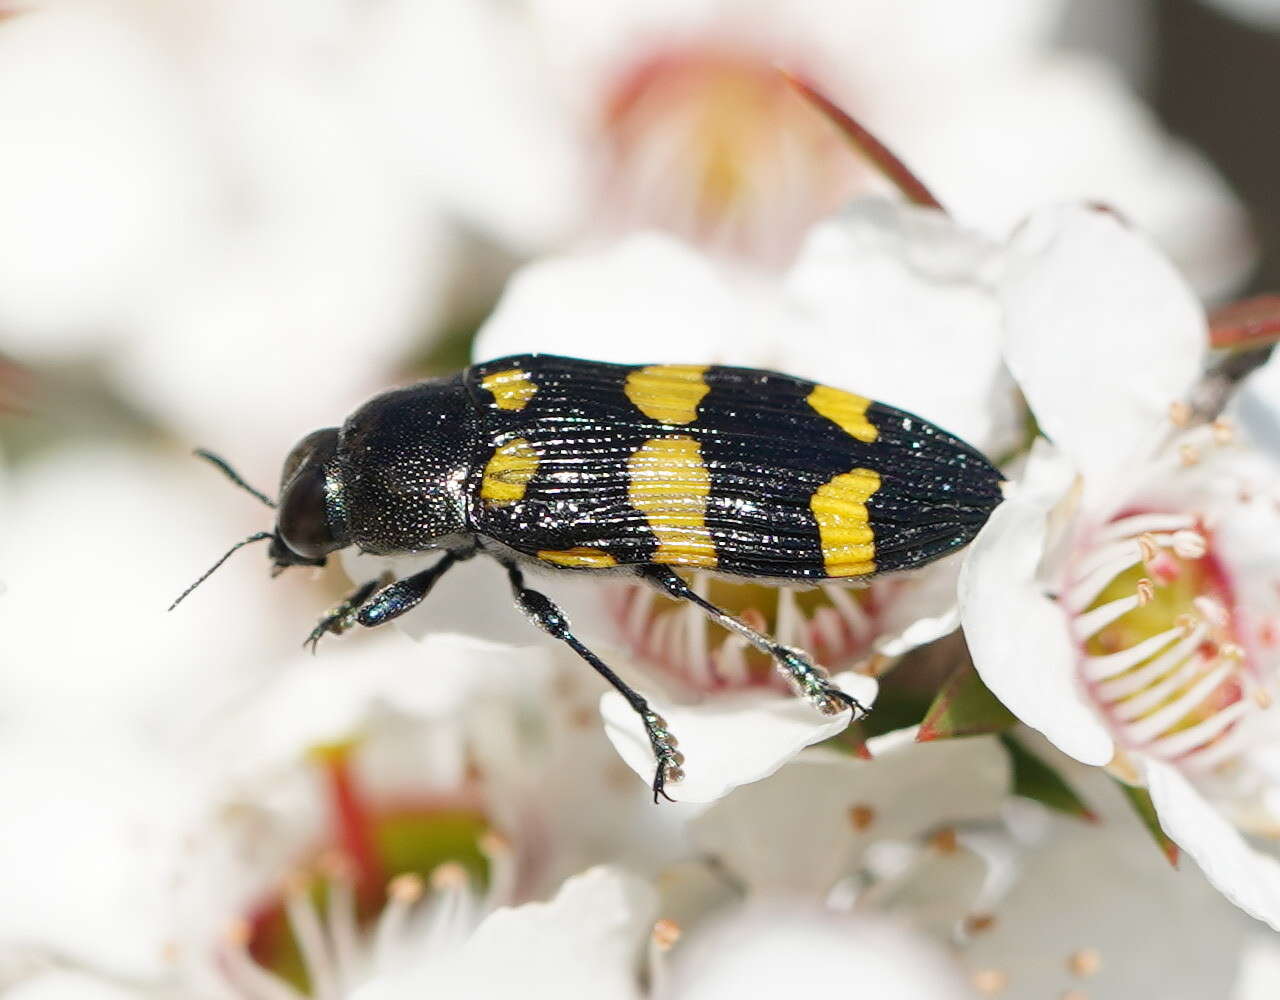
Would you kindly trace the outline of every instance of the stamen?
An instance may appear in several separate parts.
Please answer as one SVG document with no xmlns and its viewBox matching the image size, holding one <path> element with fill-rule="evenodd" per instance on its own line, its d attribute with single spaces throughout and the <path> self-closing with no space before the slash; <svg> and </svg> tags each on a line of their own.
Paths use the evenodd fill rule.
<svg viewBox="0 0 1280 1000">
<path fill-rule="evenodd" d="M 1126 735 L 1135 742 L 1146 743 L 1170 728 L 1213 694 L 1233 671 L 1231 666 L 1223 665 L 1214 670 L 1176 699 L 1145 718 L 1128 724 L 1124 728 Z"/>
<path fill-rule="evenodd" d="M 308 884 L 304 876 L 296 876 L 289 879 L 284 892 L 285 907 L 289 925 L 300 950 L 314 996 L 319 1000 L 337 1000 L 339 994 L 333 957 L 329 950 L 324 930 L 311 898 Z"/>
<path fill-rule="evenodd" d="M 1186 467 L 1190 467 L 1194 466 L 1200 462 L 1201 458 L 1200 450 L 1195 446 L 1189 443 L 1182 443 L 1178 449 L 1179 459 L 1182 465 Z"/>
<path fill-rule="evenodd" d="M 1211 426 L 1215 443 L 1225 446 L 1233 442 L 1236 436 L 1236 429 L 1233 423 L 1227 419 L 1220 417 L 1212 422 Z"/>
<path fill-rule="evenodd" d="M 649 975 L 649 988 L 648 995 L 654 998 L 668 996 L 668 973 L 666 955 L 678 941 L 682 932 L 680 926 L 673 921 L 665 918 L 657 920 L 653 926 L 647 950 L 647 963 Z"/>
<path fill-rule="evenodd" d="M 1139 581 L 1139 590 L 1137 595 L 1111 601 L 1079 616 L 1073 621 L 1073 630 L 1078 640 L 1083 642 L 1133 609 L 1150 600 L 1150 595 L 1144 600 L 1142 596 L 1143 590 L 1141 584 L 1145 582 L 1149 590 L 1153 590 L 1151 581 Z"/>
<path fill-rule="evenodd" d="M 1116 701 L 1145 688 L 1154 681 L 1194 654 L 1207 635 L 1207 629 L 1200 625 L 1170 650 L 1133 672 L 1098 684 L 1097 692 L 1104 701 Z"/>
<path fill-rule="evenodd" d="M 1150 744 L 1149 750 L 1168 758 L 1176 757 L 1189 752 L 1214 739 L 1243 717 L 1250 709 L 1245 701 L 1237 701 L 1220 710 L 1196 725 L 1169 735 Z"/>
<path fill-rule="evenodd" d="M 413 873 L 405 873 L 394 877 L 387 885 L 387 902 L 377 920 L 373 936 L 373 951 L 375 964 L 382 964 L 390 959 L 393 948 L 400 943 L 412 908 L 422 897 L 425 887 L 421 877 Z"/>
<path fill-rule="evenodd" d="M 339 987 L 344 993 L 354 988 L 359 950 L 359 934 L 357 924 L 353 866 L 344 856 L 333 852 L 321 859 L 321 867 L 328 879 L 328 894 L 326 911 L 330 942 L 334 957 Z"/>
<path fill-rule="evenodd" d="M 1183 626 L 1176 626 L 1118 652 L 1102 655 L 1084 656 L 1083 671 L 1086 678 L 1092 681 L 1100 681 L 1114 676 L 1128 670 L 1157 653 L 1176 639 L 1186 635 Z"/>
<path fill-rule="evenodd" d="M 1170 532 L 1194 527 L 1196 522 L 1192 516 L 1184 514 L 1166 513 L 1144 513 L 1129 516 L 1113 521 L 1098 533 L 1098 541 L 1112 541 L 1129 538 L 1147 532 Z"/>
<path fill-rule="evenodd" d="M 1171 421 L 1176 427 L 1184 428 L 1190 425 L 1192 414 L 1192 409 L 1186 402 L 1179 400 L 1170 404 L 1169 411 L 1169 417 Z"/>
<path fill-rule="evenodd" d="M 1182 666 L 1163 679 L 1130 698 L 1112 705 L 1111 710 L 1115 717 L 1126 722 L 1136 720 L 1149 711 L 1157 707 L 1169 697 L 1189 683 L 1205 668 L 1198 655 L 1189 658 Z"/>
<path fill-rule="evenodd" d="M 491 912 L 501 906 L 510 905 L 514 902 L 518 872 L 515 856 L 510 844 L 505 837 L 493 831 L 487 831 L 479 838 L 478 847 L 488 862 L 488 885 L 483 903 L 484 912 Z"/>
<path fill-rule="evenodd" d="M 255 963 L 247 950 L 252 930 L 245 921 L 236 921 L 228 929 L 225 936 L 224 956 L 226 960 L 228 974 L 248 1000 L 308 1000 L 303 994 L 292 986 Z"/>
<path fill-rule="evenodd" d="M 445 862 L 432 871 L 430 880 L 437 899 L 427 939 L 451 946 L 459 944 L 464 940 L 471 925 L 471 906 L 473 899 L 470 889 L 470 880 L 465 868 L 455 862 Z"/>
<path fill-rule="evenodd" d="M 1139 606 L 1144 606 L 1152 601 L 1155 595 L 1155 586 L 1149 578 L 1144 577 L 1138 580 L 1136 587 L 1136 595 Z"/>
</svg>

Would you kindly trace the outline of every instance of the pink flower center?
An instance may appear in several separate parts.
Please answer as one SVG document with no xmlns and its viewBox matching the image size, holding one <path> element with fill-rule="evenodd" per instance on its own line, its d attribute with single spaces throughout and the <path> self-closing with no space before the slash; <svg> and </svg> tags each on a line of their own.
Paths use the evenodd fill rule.
<svg viewBox="0 0 1280 1000">
<path fill-rule="evenodd" d="M 1248 669 L 1235 595 L 1223 563 L 1214 549 L 1212 534 L 1191 515 L 1143 511 L 1117 517 L 1100 532 L 1096 545 L 1076 562 L 1068 591 L 1061 598 L 1074 615 L 1072 627 L 1082 649 L 1081 671 L 1085 686 L 1111 724 L 1120 745 L 1203 771 L 1239 753 L 1243 737 L 1241 720 L 1267 700 Z"/>
<path fill-rule="evenodd" d="M 626 227 L 657 226 L 713 248 L 772 263 L 785 260 L 794 252 L 804 228 L 839 204 L 859 169 L 857 159 L 826 121 L 799 97 L 767 57 L 754 53 L 710 46 L 663 50 L 641 61 L 617 79 L 600 120 L 606 153 L 604 203 L 622 216 L 616 222 Z"/>
<path fill-rule="evenodd" d="M 625 645 L 640 662 L 695 693 L 756 686 L 788 689 L 770 658 L 707 619 L 703 612 L 689 604 L 675 604 L 644 584 L 621 583 L 606 590 L 606 602 Z M 860 590 L 831 584 L 804 590 L 778 588 L 696 574 L 690 579 L 695 589 L 723 609 L 788 646 L 803 648 L 832 673 L 856 666 L 874 673 L 872 642 L 880 636 L 879 613 L 899 585 L 894 581 L 881 581 Z"/>
</svg>

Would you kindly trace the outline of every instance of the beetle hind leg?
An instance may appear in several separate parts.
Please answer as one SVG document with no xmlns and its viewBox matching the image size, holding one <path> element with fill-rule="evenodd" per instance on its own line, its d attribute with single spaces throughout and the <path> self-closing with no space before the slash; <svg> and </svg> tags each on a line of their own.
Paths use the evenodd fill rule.
<svg viewBox="0 0 1280 1000">
<path fill-rule="evenodd" d="M 857 721 L 870 711 L 855 698 L 831 683 L 827 671 L 816 664 L 805 651 L 778 643 L 712 603 L 692 589 L 677 573 L 667 567 L 650 565 L 639 568 L 639 573 L 672 598 L 691 602 L 724 628 L 739 635 L 757 649 L 772 657 L 780 670 L 789 680 L 798 693 L 805 697 L 824 715 L 836 715 L 848 708 L 852 713 L 852 721 Z"/>
<path fill-rule="evenodd" d="M 568 620 L 558 606 L 542 593 L 525 586 L 523 574 L 516 565 L 504 562 L 518 606 L 538 626 L 553 637 L 562 641 L 591 666 L 613 687 L 619 692 L 641 719 L 656 761 L 656 770 L 652 785 L 654 803 L 661 797 L 673 802 L 665 789 L 666 784 L 678 782 L 685 776 L 681 768 L 685 758 L 677 748 L 678 741 L 668 729 L 666 721 L 652 709 L 644 698 L 627 684 L 574 634 Z"/>
</svg>

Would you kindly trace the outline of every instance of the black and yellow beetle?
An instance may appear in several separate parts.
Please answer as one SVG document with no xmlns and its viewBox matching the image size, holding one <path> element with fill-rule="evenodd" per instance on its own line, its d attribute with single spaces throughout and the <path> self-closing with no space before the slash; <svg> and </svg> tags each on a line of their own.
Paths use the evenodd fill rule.
<svg viewBox="0 0 1280 1000">
<path fill-rule="evenodd" d="M 313 431 L 294 448 L 283 467 L 276 527 L 237 544 L 269 539 L 274 568 L 324 564 L 328 554 L 348 546 L 383 556 L 441 550 L 432 567 L 394 582 L 367 582 L 318 624 L 307 641 L 359 624 L 378 626 L 415 607 L 448 568 L 483 551 L 505 567 L 518 605 L 535 624 L 570 646 L 624 696 L 642 718 L 657 760 L 654 798 L 681 775 L 682 758 L 663 720 L 576 637 L 564 615 L 546 596 L 526 586 L 522 566 L 566 572 L 629 574 L 646 579 L 673 598 L 690 601 L 774 659 L 800 692 L 826 713 L 865 711 L 800 650 L 780 645 L 706 601 L 675 571 L 702 570 L 777 583 L 867 579 L 877 573 L 916 568 L 970 542 L 1001 499 L 1001 474 L 976 449 L 921 418 L 860 396 L 775 372 L 713 365 L 621 365 L 534 354 L 487 361 L 457 374 L 386 392 L 359 408 L 342 427 Z M 202 453 L 270 506 L 272 500 L 248 486 L 217 456 Z"/>
</svg>

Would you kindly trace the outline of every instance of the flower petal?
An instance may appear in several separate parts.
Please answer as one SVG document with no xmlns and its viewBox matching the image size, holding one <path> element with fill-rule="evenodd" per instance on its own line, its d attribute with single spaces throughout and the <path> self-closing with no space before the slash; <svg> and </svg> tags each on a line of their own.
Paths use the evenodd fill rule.
<svg viewBox="0 0 1280 1000">
<path fill-rule="evenodd" d="M 788 372 L 844 387 L 919 414 L 987 450 L 1008 447 L 1019 428 L 1021 414 L 1003 364 L 1001 319 L 998 304 L 984 278 L 995 257 L 994 243 L 958 226 L 940 213 L 876 199 L 855 202 L 843 214 L 814 228 L 785 282 L 790 302 L 816 329 L 815 335 L 789 338 L 781 345 L 781 367 Z"/>
<path fill-rule="evenodd" d="M 1077 661 L 1080 655 L 1063 611 L 1045 593 L 1037 572 L 1045 554 L 1049 514 L 1071 485 L 1071 468 L 1062 455 L 1046 448 L 1033 455 L 1022 484 L 996 510 L 970 547 L 959 584 L 961 620 L 975 666 L 987 687 L 1022 721 L 1044 733 L 1060 749 L 1084 763 L 1103 766 L 1113 757 L 1112 738 L 1079 687 Z"/>
<path fill-rule="evenodd" d="M 806 747 L 837 734 L 850 723 L 847 711 L 830 717 L 819 714 L 805 699 L 775 692 L 760 691 L 717 695 L 697 705 L 679 705 L 660 698 L 650 698 L 650 704 L 667 722 L 686 758 L 684 780 L 668 789 L 673 798 L 685 802 L 710 802 L 734 788 L 770 775 Z M 609 738 L 625 762 L 647 783 L 651 781 L 656 767 L 651 748 L 637 714 L 620 695 L 610 692 L 601 698 L 601 711 Z M 850 673 L 833 676 L 833 682 L 869 708 L 878 688 L 874 679 Z"/>
<path fill-rule="evenodd" d="M 1076 989 L 1092 1000 L 1125 1000 L 1152 995 L 1152 981 L 1159 981 L 1159 996 L 1187 1000 L 1228 996 L 1248 925 L 1191 865 L 1175 871 L 1152 845 L 1113 781 L 1097 769 L 1087 769 L 1058 760 L 1054 766 L 1068 765 L 1071 781 L 1100 813 L 1103 821 L 1090 824 L 1036 812 L 1045 825 L 1039 832 L 1023 831 L 1027 848 L 1011 859 L 1015 875 L 1002 892 L 987 901 L 980 931 L 972 934 L 965 949 L 965 962 L 974 970 L 992 969 L 1007 977 L 1013 995 L 1029 997 L 1067 997 Z"/>
<path fill-rule="evenodd" d="M 673 238 L 651 233 L 634 236 L 609 249 L 548 259 L 525 267 L 511 280 L 496 310 L 477 335 L 473 356 L 477 360 L 533 350 L 621 363 L 705 363 L 746 356 L 750 330 L 760 322 L 708 259 Z"/>
<path fill-rule="evenodd" d="M 1206 319 L 1194 295 L 1164 257 L 1110 214 L 1078 208 L 1064 208 L 1034 215 L 1012 239 L 1001 291 L 1006 314 L 1008 363 L 1045 434 L 1073 459 L 1091 490 L 1111 481 L 1123 464 L 1148 455 L 1168 428 L 1169 405 L 1186 398 L 1199 375 L 1207 341 Z"/>
<path fill-rule="evenodd" d="M 835 984 L 857 983 L 856 995 L 886 1000 L 958 1000 L 972 996 L 956 966 L 936 940 L 910 931 L 899 923 L 873 916 L 848 914 L 776 900 L 738 907 L 691 933 L 670 955 L 670 988 L 661 995 L 713 1000 L 739 1000 L 746 997 L 801 996 L 830 992 Z"/>
<path fill-rule="evenodd" d="M 646 883 L 615 869 L 600 866 L 566 881 L 553 901 L 499 909 L 483 921 L 460 951 L 450 955 L 427 956 L 402 973 L 380 977 L 353 994 L 353 1000 L 395 1000 L 407 996 L 527 997 L 536 1000 L 580 996 L 622 1000 L 639 996 L 635 958 L 654 917 L 655 895 Z"/>
<path fill-rule="evenodd" d="M 908 737 L 877 743 L 870 761 L 821 750 L 807 751 L 771 779 L 734 791 L 693 822 L 695 841 L 759 895 L 773 891 L 823 896 L 838 879 L 856 870 L 868 845 L 881 840 L 906 840 L 939 825 L 994 816 L 1009 787 L 1008 759 L 994 738 L 959 739 L 945 745 L 916 743 Z"/>
<path fill-rule="evenodd" d="M 1175 842 L 1193 858 L 1208 880 L 1241 909 L 1280 931 L 1280 862 L 1250 847 L 1241 835 L 1177 769 L 1162 762 L 1147 760 L 1145 769 L 1148 787 L 1162 827 Z"/>
</svg>

